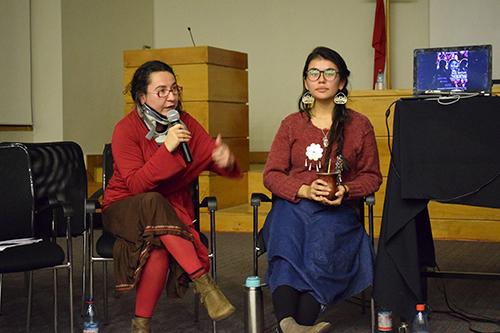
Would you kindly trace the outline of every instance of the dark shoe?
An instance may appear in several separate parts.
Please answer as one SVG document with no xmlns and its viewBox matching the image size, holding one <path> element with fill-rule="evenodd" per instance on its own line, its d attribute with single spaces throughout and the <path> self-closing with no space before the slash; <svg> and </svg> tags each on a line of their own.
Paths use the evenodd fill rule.
<svg viewBox="0 0 500 333">
<path fill-rule="evenodd" d="M 226 318 L 233 314 L 235 310 L 234 306 L 232 305 L 220 290 L 208 273 L 207 273 L 196 279 L 193 280 L 195 287 L 195 291 L 200 294 L 200 300 L 207 310 L 208 314 L 212 320 L 218 321 Z"/>
<path fill-rule="evenodd" d="M 135 317 L 132 321 L 131 329 L 131 333 L 149 333 L 151 332 L 150 325 L 150 318 Z"/>
</svg>

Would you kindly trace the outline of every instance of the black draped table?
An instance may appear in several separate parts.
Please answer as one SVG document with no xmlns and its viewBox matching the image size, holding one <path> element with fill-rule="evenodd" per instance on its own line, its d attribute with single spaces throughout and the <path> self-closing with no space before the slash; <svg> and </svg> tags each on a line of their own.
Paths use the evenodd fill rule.
<svg viewBox="0 0 500 333">
<path fill-rule="evenodd" d="M 374 298 L 378 305 L 390 309 L 396 314 L 407 320 L 414 317 L 416 304 L 425 300 L 425 292 L 422 287 L 421 267 L 435 267 L 435 255 L 430 222 L 427 206 L 428 200 L 436 200 L 441 202 L 500 208 L 500 97 L 474 97 L 461 99 L 453 104 L 443 105 L 434 100 L 401 100 L 396 103 L 393 130 L 393 149 L 387 182 L 382 221 L 375 271 Z"/>
</svg>

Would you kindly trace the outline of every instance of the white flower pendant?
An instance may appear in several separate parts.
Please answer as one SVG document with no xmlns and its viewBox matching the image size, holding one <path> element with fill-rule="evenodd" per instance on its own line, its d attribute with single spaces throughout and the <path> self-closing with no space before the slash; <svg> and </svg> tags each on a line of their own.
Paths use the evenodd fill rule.
<svg viewBox="0 0 500 333">
<path fill-rule="evenodd" d="M 313 166 L 318 173 L 321 167 L 321 160 L 323 156 L 323 149 L 320 145 L 316 143 L 313 143 L 306 147 L 306 149 L 305 156 L 306 154 L 305 166 L 310 172 Z"/>
</svg>

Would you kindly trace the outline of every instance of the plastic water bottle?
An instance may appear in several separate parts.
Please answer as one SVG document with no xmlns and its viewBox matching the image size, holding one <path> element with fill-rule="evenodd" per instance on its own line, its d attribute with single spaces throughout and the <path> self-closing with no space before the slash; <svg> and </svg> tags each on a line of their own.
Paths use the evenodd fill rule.
<svg viewBox="0 0 500 333">
<path fill-rule="evenodd" d="M 382 332 L 386 333 L 387 332 L 393 332 L 392 321 L 392 311 L 382 308 L 378 310 L 377 317 L 377 332 L 381 333 Z"/>
<path fill-rule="evenodd" d="M 379 70 L 377 75 L 375 87 L 376 90 L 384 90 L 384 72 L 383 74 L 382 70 Z"/>
<path fill-rule="evenodd" d="M 260 279 L 258 276 L 249 276 L 246 280 L 245 285 L 245 289 L 244 312 L 245 333 L 264 333 L 264 313 L 263 302 L 262 287 Z"/>
<path fill-rule="evenodd" d="M 95 308 L 93 299 L 89 299 L 85 302 L 86 306 L 86 309 L 85 314 L 83 320 L 83 333 L 98 333 L 99 331 L 99 325 L 96 316 Z"/>
<path fill-rule="evenodd" d="M 412 324 L 412 333 L 429 333 L 429 327 L 427 318 L 425 312 L 424 314 L 425 309 L 425 305 L 423 304 L 417 304 L 416 307 L 417 313 Z"/>
</svg>

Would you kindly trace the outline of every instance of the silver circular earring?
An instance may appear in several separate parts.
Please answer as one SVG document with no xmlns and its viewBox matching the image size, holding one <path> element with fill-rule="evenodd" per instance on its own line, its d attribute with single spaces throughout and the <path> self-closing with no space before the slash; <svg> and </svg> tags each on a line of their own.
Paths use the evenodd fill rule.
<svg viewBox="0 0 500 333">
<path fill-rule="evenodd" d="M 347 103 L 347 97 L 343 92 L 339 91 L 335 96 L 334 99 L 334 103 L 337 104 L 342 104 L 342 105 Z"/>
<path fill-rule="evenodd" d="M 310 91 L 305 91 L 303 95 L 302 96 L 301 100 L 302 104 L 304 104 L 306 108 L 312 108 L 314 104 L 315 100 L 315 98 L 308 92 Z"/>
</svg>

